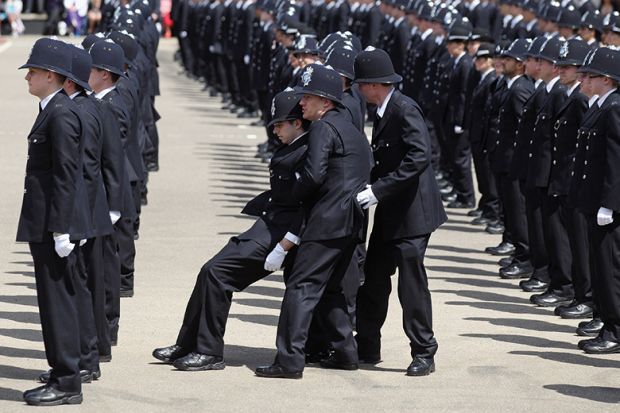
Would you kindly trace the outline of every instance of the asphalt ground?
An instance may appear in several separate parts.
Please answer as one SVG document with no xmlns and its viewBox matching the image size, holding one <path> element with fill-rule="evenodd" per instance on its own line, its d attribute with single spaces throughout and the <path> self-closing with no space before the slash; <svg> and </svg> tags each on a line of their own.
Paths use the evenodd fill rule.
<svg viewBox="0 0 620 413">
<path fill-rule="evenodd" d="M 179 63 L 172 61 L 177 42 L 163 39 L 159 53 L 162 96 L 157 98 L 156 106 L 163 118 L 158 124 L 161 141 L 161 171 L 150 174 L 148 206 L 143 209 L 140 238 L 137 245 L 135 297 L 122 299 L 119 345 L 113 349 L 113 362 L 102 364 L 102 379 L 83 386 L 84 404 L 56 409 L 93 412 L 234 411 L 301 411 L 538 412 L 620 412 L 620 355 L 590 356 L 577 349 L 578 336 L 574 333 L 577 322 L 554 317 L 551 309 L 534 307 L 515 282 L 499 279 L 497 258 L 483 253 L 485 247 L 497 244 L 501 239 L 469 224 L 465 211 L 449 212 L 450 220 L 432 235 L 426 259 L 433 300 L 434 328 L 440 346 L 436 358 L 437 371 L 428 377 L 407 377 L 404 372 L 410 361 L 408 342 L 401 328 L 401 312 L 396 293 L 392 294 L 388 318 L 383 329 L 383 363 L 355 371 L 330 371 L 308 366 L 301 381 L 255 378 L 254 367 L 271 363 L 275 354 L 275 334 L 283 286 L 281 274 L 275 274 L 234 296 L 227 328 L 225 356 L 227 369 L 213 372 L 180 372 L 151 358 L 152 348 L 173 344 L 199 268 L 233 236 L 247 228 L 253 221 L 239 214 L 243 204 L 268 186 L 267 166 L 254 157 L 256 145 L 263 141 L 264 131 L 220 109 L 221 102 L 200 91 L 201 85 L 179 73 Z M 28 95 L 24 72 L 16 69 L 25 61 L 35 37 L 25 37 L 0 43 L 0 399 L 0 412 L 16 412 L 32 408 L 21 402 L 22 391 L 37 386 L 33 379 L 47 367 L 40 328 L 32 263 L 27 245 L 15 243 L 27 149 L 26 136 L 37 114 L 37 99 Z"/>
</svg>

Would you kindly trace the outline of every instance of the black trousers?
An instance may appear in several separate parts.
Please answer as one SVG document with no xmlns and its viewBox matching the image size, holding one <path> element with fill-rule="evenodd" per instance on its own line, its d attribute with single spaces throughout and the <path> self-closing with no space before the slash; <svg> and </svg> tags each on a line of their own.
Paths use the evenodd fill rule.
<svg viewBox="0 0 620 413">
<path fill-rule="evenodd" d="M 74 252 L 77 256 L 77 262 L 75 278 L 75 284 L 79 325 L 81 355 L 79 364 L 80 370 L 86 370 L 95 371 L 99 370 L 99 354 L 97 342 L 97 332 L 94 315 L 93 302 L 93 295 L 90 287 L 91 281 L 87 266 L 87 255 L 85 249 L 89 242 L 82 247 L 75 247 Z"/>
<path fill-rule="evenodd" d="M 544 235 L 548 257 L 548 269 L 550 284 L 548 291 L 556 293 L 565 296 L 574 296 L 572 280 L 573 266 L 573 254 L 571 250 L 571 246 L 569 232 L 569 225 L 572 211 L 566 207 L 566 197 L 551 196 L 547 195 L 544 199 L 542 208 L 544 227 Z"/>
<path fill-rule="evenodd" d="M 526 216 L 526 211 L 525 196 L 520 185 L 518 180 L 511 179 L 508 173 L 499 173 L 500 191 L 500 197 L 504 211 L 505 223 L 506 228 L 510 234 L 512 243 L 515 247 L 515 252 L 514 256 L 516 261 L 522 263 L 530 260 L 530 246 L 528 236 L 528 224 Z"/>
<path fill-rule="evenodd" d="M 135 223 L 133 219 L 129 218 L 121 217 L 115 225 L 116 234 L 118 249 L 118 254 L 120 262 L 120 288 L 126 290 L 133 290 L 134 286 L 134 265 L 136 252 L 134 239 L 135 227 Z"/>
<path fill-rule="evenodd" d="M 80 331 L 79 325 L 78 306 L 80 299 L 77 295 L 83 293 L 82 288 L 76 288 L 77 258 L 76 253 L 72 252 L 67 258 L 60 258 L 55 251 L 51 233 L 48 242 L 38 243 L 29 243 L 34 264 L 37 295 L 43 338 L 47 360 L 51 370 L 49 385 L 66 392 L 81 392 L 81 383 L 79 373 L 79 364 L 81 356 Z"/>
<path fill-rule="evenodd" d="M 471 148 L 474 165 L 476 180 L 481 197 L 478 203 L 478 207 L 482 212 L 483 217 L 493 220 L 499 219 L 500 213 L 500 205 L 498 192 L 494 174 L 492 173 L 488 156 L 484 151 L 483 142 L 471 142 Z"/>
<path fill-rule="evenodd" d="M 620 342 L 620 214 L 614 213 L 614 223 L 604 226 L 597 226 L 596 215 L 588 215 L 590 234 L 590 251 L 592 262 L 592 273 L 593 293 L 595 297 L 598 313 L 604 324 L 599 336 L 606 340 Z"/>
<path fill-rule="evenodd" d="M 543 205 L 547 197 L 546 192 L 546 188 L 527 188 L 525 191 L 525 201 L 527 222 L 528 236 L 530 251 L 530 260 L 534 270 L 532 277 L 544 282 L 550 282 L 548 267 L 549 261 L 547 249 L 547 245 L 545 241 L 544 228 L 545 223 L 543 219 Z M 524 181 L 519 184 L 525 186 Z"/>
<path fill-rule="evenodd" d="M 237 106 L 241 105 L 239 82 L 236 61 L 231 57 L 226 57 L 226 70 L 229 92 L 231 95 L 232 103 Z"/>
<path fill-rule="evenodd" d="M 106 335 L 103 340 L 99 342 L 99 349 L 100 355 L 109 355 L 111 350 L 109 343 L 117 340 L 119 326 L 120 312 L 120 279 L 121 268 L 118 243 L 118 227 L 119 221 L 115 225 L 115 232 L 108 236 L 104 237 L 103 243 L 104 261 L 104 279 L 105 301 L 105 312 L 108 328 L 104 331 Z"/>
<path fill-rule="evenodd" d="M 588 225 L 588 221 L 585 215 L 579 210 L 572 208 L 567 208 L 569 216 L 568 223 L 568 237 L 570 244 L 573 260 L 573 269 L 572 278 L 574 289 L 575 299 L 582 303 L 593 303 L 591 266 L 589 250 L 590 246 Z"/>
<path fill-rule="evenodd" d="M 332 240 L 320 241 L 301 241 L 287 284 L 282 304 L 276 339 L 277 353 L 275 364 L 282 366 L 286 371 L 303 371 L 305 364 L 305 347 L 314 311 L 320 300 L 325 320 L 326 335 L 331 337 L 333 349 L 338 360 L 348 363 L 357 361 L 357 348 L 342 286 L 342 280 L 351 261 L 356 245 L 354 238 L 351 236 Z"/>
<path fill-rule="evenodd" d="M 255 110 L 257 104 L 256 101 L 256 94 L 252 86 L 252 66 L 244 63 L 243 59 L 236 59 L 235 63 L 237 70 L 237 74 L 239 90 L 240 102 L 243 107 L 250 111 Z"/>
<path fill-rule="evenodd" d="M 92 303 L 92 309 L 96 334 L 96 345 L 99 353 L 104 354 L 111 354 L 109 328 L 106 313 L 106 292 L 105 273 L 104 246 L 106 237 L 96 237 L 91 239 L 81 248 L 85 270 L 87 275 L 87 285 L 90 292 Z"/>
<path fill-rule="evenodd" d="M 268 246 L 264 246 L 252 240 L 240 240 L 233 236 L 226 246 L 204 265 L 199 272 L 194 289 L 187 305 L 183 321 L 176 343 L 182 347 L 199 353 L 222 357 L 224 352 L 224 335 L 233 293 L 241 291 L 250 285 L 270 274 L 264 267 L 265 259 L 271 250 Z"/>
<path fill-rule="evenodd" d="M 392 290 L 391 277 L 398 267 L 398 294 L 403 312 L 403 328 L 410 341 L 412 357 L 430 358 L 434 356 L 438 347 L 432 328 L 432 304 L 424 262 L 425 253 L 431 234 L 416 237 L 396 240 L 382 240 L 374 231 L 370 237 L 365 269 L 365 281 L 358 291 L 357 302 L 356 336 L 360 355 L 379 355 L 381 348 L 381 328 L 385 321 L 388 310 L 389 296 Z"/>
<path fill-rule="evenodd" d="M 451 178 L 458 201 L 465 203 L 474 203 L 475 199 L 472 174 L 471 170 L 472 162 L 472 156 L 468 132 L 457 134 L 452 130 L 448 130 L 447 135 L 449 141 L 446 146 L 451 153 L 450 160 L 452 173 Z"/>
</svg>

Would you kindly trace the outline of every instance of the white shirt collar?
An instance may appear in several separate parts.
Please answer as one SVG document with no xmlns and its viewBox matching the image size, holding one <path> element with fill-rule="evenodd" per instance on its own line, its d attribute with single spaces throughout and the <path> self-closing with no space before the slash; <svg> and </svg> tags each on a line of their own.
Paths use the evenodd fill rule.
<svg viewBox="0 0 620 413">
<path fill-rule="evenodd" d="M 554 77 L 548 84 L 547 82 L 546 89 L 547 93 L 550 93 L 555 84 L 559 81 L 559 76 Z"/>
<path fill-rule="evenodd" d="M 520 15 L 515 16 L 510 22 L 511 28 L 514 28 L 523 18 L 523 16 L 519 14 Z"/>
<path fill-rule="evenodd" d="M 432 28 L 428 28 L 423 34 L 422 32 L 421 38 L 423 41 L 433 32 Z"/>
<path fill-rule="evenodd" d="M 293 144 L 293 143 L 308 133 L 308 131 L 306 131 L 304 132 L 294 139 L 287 145 L 289 145 Z"/>
<path fill-rule="evenodd" d="M 480 4 L 480 2 L 479 0 L 475 0 L 471 2 L 470 2 L 468 6 L 469 10 L 472 11 Z"/>
<path fill-rule="evenodd" d="M 538 88 L 541 84 L 542 82 L 543 84 L 543 80 L 541 79 L 536 79 L 534 83 L 535 89 L 539 89 Z"/>
<path fill-rule="evenodd" d="M 404 19 L 406 17 L 402 16 L 401 17 L 397 19 L 394 23 L 395 28 L 396 27 L 400 27 L 399 26 Z"/>
<path fill-rule="evenodd" d="M 459 63 L 461 59 L 466 53 L 464 52 L 462 52 L 459 56 L 455 58 L 454 65 L 455 66 Z"/>
<path fill-rule="evenodd" d="M 514 82 L 521 77 L 522 77 L 522 75 L 518 75 L 508 80 L 507 84 L 507 88 L 510 89 Z"/>
<path fill-rule="evenodd" d="M 42 111 L 43 111 L 56 94 L 60 92 L 63 89 L 59 89 L 57 90 L 40 101 L 41 112 Z"/>
<path fill-rule="evenodd" d="M 76 91 L 78 92 L 75 92 L 71 95 L 69 96 L 71 100 L 72 100 L 82 92 L 80 91 Z"/>
<path fill-rule="evenodd" d="M 532 30 L 532 29 L 538 22 L 538 20 L 537 19 L 533 19 L 525 25 L 528 31 Z"/>
<path fill-rule="evenodd" d="M 580 84 L 582 82 L 577 81 L 567 92 L 567 96 L 569 96 L 569 98 L 572 94 Z"/>
<path fill-rule="evenodd" d="M 490 68 L 481 75 L 480 83 L 481 82 L 489 75 L 489 74 L 495 70 L 494 68 Z"/>
<path fill-rule="evenodd" d="M 600 98 L 597 103 L 599 107 L 602 107 L 603 103 L 604 103 L 608 96 L 615 92 L 618 89 L 612 89 L 610 90 L 602 96 Z"/>
<path fill-rule="evenodd" d="M 100 100 L 101 99 L 111 91 L 115 89 L 116 87 L 116 85 L 115 85 L 111 87 L 103 90 L 97 93 L 95 93 L 95 97 Z"/>
<path fill-rule="evenodd" d="M 588 104 L 588 106 L 591 107 L 595 104 L 599 96 L 598 95 L 594 95 L 589 99 Z"/>
<path fill-rule="evenodd" d="M 385 112 L 387 105 L 395 90 L 394 86 L 388 94 L 383 102 L 377 109 L 376 115 L 380 118 L 382 118 Z"/>
</svg>

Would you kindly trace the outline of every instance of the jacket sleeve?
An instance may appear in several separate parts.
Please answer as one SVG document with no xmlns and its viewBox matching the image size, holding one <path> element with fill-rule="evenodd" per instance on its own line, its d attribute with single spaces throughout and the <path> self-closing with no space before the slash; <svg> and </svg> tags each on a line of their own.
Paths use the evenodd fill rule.
<svg viewBox="0 0 620 413">
<path fill-rule="evenodd" d="M 98 119 L 96 118 L 84 108 L 83 126 L 84 130 L 83 139 L 84 153 L 83 160 L 84 178 L 87 186 L 89 203 L 91 210 L 94 210 L 96 200 L 98 177 L 101 171 L 101 133 L 102 129 Z"/>
<path fill-rule="evenodd" d="M 465 127 L 465 115 L 467 95 L 467 90 L 468 84 L 471 65 L 463 63 L 459 70 L 459 89 L 457 97 L 457 101 L 455 107 L 454 126 L 458 126 Z"/>
<path fill-rule="evenodd" d="M 409 185 L 419 177 L 428 167 L 430 163 L 429 151 L 430 153 L 428 130 L 421 112 L 418 108 L 406 108 L 402 117 L 403 127 L 402 125 L 403 132 L 402 139 L 408 150 L 405 156 L 396 170 L 372 184 L 372 190 L 374 194 L 379 201 L 407 190 Z"/>
<path fill-rule="evenodd" d="M 319 121 L 314 123 L 311 127 L 305 162 L 299 173 L 299 177 L 293 188 L 293 197 L 302 202 L 311 198 L 326 179 L 329 157 L 333 149 L 333 143 L 334 133 L 325 122 Z"/>
<path fill-rule="evenodd" d="M 81 170 L 79 170 L 81 156 L 80 152 L 81 124 L 77 115 L 67 108 L 62 107 L 51 116 L 49 130 L 52 141 L 52 180 L 50 212 L 48 226 L 49 232 L 69 233 L 76 189 L 76 181 Z"/>
<path fill-rule="evenodd" d="M 122 182 L 124 174 L 124 153 L 121 141 L 119 124 L 106 102 L 103 102 L 102 109 L 103 130 L 102 165 L 102 175 L 106 191 L 109 208 L 114 211 L 122 211 L 123 207 L 123 187 Z"/>
<path fill-rule="evenodd" d="M 619 102 L 614 102 L 608 109 L 607 123 L 606 127 L 607 131 L 606 142 L 606 167 L 602 194 L 601 205 L 616 212 L 620 212 L 620 107 Z"/>
</svg>

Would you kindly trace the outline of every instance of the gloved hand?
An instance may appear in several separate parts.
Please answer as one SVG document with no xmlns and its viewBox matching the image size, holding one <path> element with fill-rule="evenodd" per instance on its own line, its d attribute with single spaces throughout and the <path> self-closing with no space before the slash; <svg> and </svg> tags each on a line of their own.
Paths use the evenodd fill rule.
<svg viewBox="0 0 620 413">
<path fill-rule="evenodd" d="M 454 128 L 454 133 L 457 134 L 462 134 L 464 131 L 462 127 L 458 125 L 455 125 Z"/>
<path fill-rule="evenodd" d="M 110 211 L 109 214 L 111 221 L 112 225 L 113 225 L 120 219 L 121 215 L 122 214 L 118 211 Z"/>
<path fill-rule="evenodd" d="M 609 209 L 604 207 L 600 207 L 597 214 L 597 224 L 600 226 L 604 226 L 613 223 L 613 211 Z"/>
<path fill-rule="evenodd" d="M 244 56 L 243 60 L 246 65 L 249 65 L 250 63 L 250 55 L 244 55 Z"/>
<path fill-rule="evenodd" d="M 264 266 L 265 270 L 273 272 L 281 269 L 282 265 L 287 253 L 282 246 L 278 243 L 275 247 L 269 254 L 266 259 Z"/>
<path fill-rule="evenodd" d="M 371 206 L 378 203 L 378 201 L 373 192 L 370 185 L 367 185 L 365 190 L 359 193 L 356 198 L 358 202 L 363 209 L 367 209 Z"/>
<path fill-rule="evenodd" d="M 79 246 L 81 247 L 87 243 L 87 239 L 82 239 L 81 241 L 80 239 Z"/>
<path fill-rule="evenodd" d="M 68 256 L 72 252 L 74 248 L 74 244 L 70 240 L 70 234 L 60 234 L 54 233 L 53 237 L 55 245 L 55 250 L 59 256 L 59 257 L 63 258 Z"/>
</svg>

